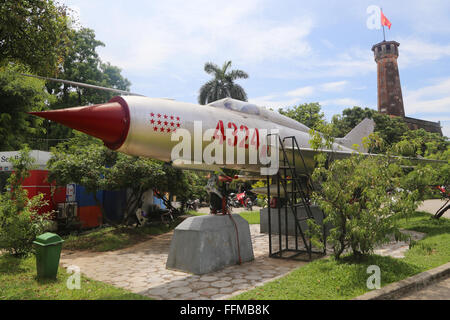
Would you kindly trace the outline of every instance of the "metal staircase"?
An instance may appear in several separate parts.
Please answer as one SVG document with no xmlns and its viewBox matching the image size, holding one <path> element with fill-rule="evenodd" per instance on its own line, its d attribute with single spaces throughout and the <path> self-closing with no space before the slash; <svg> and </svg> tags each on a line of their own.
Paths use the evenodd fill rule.
<svg viewBox="0 0 450 320">
<path fill-rule="evenodd" d="M 314 188 L 312 182 L 310 174 L 308 170 L 296 139 L 293 135 L 282 139 L 276 134 L 269 134 L 266 138 L 269 146 L 269 136 L 276 136 L 279 142 L 280 164 L 277 174 L 272 176 L 267 176 L 268 212 L 269 257 L 302 260 L 311 260 L 313 255 L 322 255 L 326 253 L 326 244 L 324 235 L 324 250 L 319 252 L 314 250 L 310 239 L 306 236 L 305 231 L 301 224 L 307 225 L 307 220 L 313 219 L 317 219 L 311 210 L 309 197 Z M 277 230 L 272 230 L 272 217 L 270 212 L 274 210 L 277 212 L 275 225 Z M 277 191 L 273 196 L 270 191 L 271 180 L 276 183 Z M 294 223 L 294 235 L 289 235 L 289 224 Z M 271 200 L 276 197 L 277 204 L 276 208 L 271 208 Z M 304 216 L 299 216 L 300 209 L 304 212 Z M 324 218 L 324 214 L 320 210 L 322 222 Z M 284 210 L 284 219 L 282 219 L 282 210 Z M 284 223 L 284 240 L 282 227 Z M 278 246 L 273 242 L 278 240 Z M 325 227 L 324 225 L 323 230 L 325 236 Z M 287 154 L 289 150 L 293 154 Z M 300 162 L 301 167 L 297 167 Z"/>
</svg>

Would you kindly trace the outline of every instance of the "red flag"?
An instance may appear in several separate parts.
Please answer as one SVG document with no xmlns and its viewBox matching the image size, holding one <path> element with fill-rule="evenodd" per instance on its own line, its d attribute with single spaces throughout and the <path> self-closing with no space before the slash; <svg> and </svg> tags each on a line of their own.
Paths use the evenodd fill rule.
<svg viewBox="0 0 450 320">
<path fill-rule="evenodd" d="M 391 23 L 386 17 L 381 10 L 381 23 L 383 26 L 387 26 L 390 30 L 391 25 L 392 25 Z"/>
</svg>

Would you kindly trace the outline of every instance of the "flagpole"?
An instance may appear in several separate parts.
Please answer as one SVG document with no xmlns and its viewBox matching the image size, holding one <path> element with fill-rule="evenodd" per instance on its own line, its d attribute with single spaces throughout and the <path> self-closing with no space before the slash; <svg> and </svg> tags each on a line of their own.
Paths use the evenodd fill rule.
<svg viewBox="0 0 450 320">
<path fill-rule="evenodd" d="M 385 30 L 384 25 L 382 22 L 383 35 L 384 41 L 386 41 L 385 34 Z M 381 14 L 384 14 L 382 12 L 382 8 L 380 8 Z"/>
</svg>

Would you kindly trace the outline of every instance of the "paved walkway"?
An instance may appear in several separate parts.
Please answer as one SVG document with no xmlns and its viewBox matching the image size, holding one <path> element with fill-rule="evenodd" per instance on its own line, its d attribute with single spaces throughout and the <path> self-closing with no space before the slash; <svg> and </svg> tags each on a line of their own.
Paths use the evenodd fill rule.
<svg viewBox="0 0 450 320">
<path fill-rule="evenodd" d="M 434 215 L 440 207 L 444 205 L 446 201 L 438 199 L 432 199 L 430 200 L 426 200 L 418 207 L 417 211 L 424 211 L 430 213 Z M 450 210 L 447 210 L 443 216 L 442 217 L 450 218 Z"/>
<path fill-rule="evenodd" d="M 92 279 L 102 281 L 141 294 L 158 299 L 224 299 L 284 275 L 296 268 L 305 264 L 305 262 L 283 260 L 268 258 L 267 235 L 259 233 L 259 225 L 250 225 L 255 260 L 241 265 L 230 266 L 222 270 L 201 276 L 194 275 L 165 268 L 173 232 L 161 235 L 142 243 L 129 248 L 111 252 L 100 253 L 88 252 L 63 252 L 61 262 L 64 267 L 75 265 L 80 267 L 82 273 Z"/>
<path fill-rule="evenodd" d="M 282 276 L 297 268 L 306 264 L 306 262 L 276 259 L 268 257 L 268 238 L 266 234 L 260 234 L 260 225 L 250 225 L 251 234 L 255 260 L 241 265 L 230 266 L 219 271 L 200 276 L 165 268 L 173 232 L 163 234 L 132 247 L 116 251 L 102 253 L 82 251 L 73 252 L 63 251 L 60 263 L 65 267 L 72 265 L 80 267 L 82 273 L 92 279 L 105 282 L 124 289 L 158 299 L 225 299 Z M 378 248 L 376 253 L 383 255 L 389 255 L 401 258 L 410 246 L 403 242 L 394 243 Z M 419 233 L 413 233 L 413 238 L 417 240 L 424 236 Z M 278 236 L 274 236 L 272 240 L 275 248 L 278 244 Z M 289 237 L 289 241 L 293 245 L 293 237 Z M 285 242 L 285 236 L 281 240 Z"/>
<path fill-rule="evenodd" d="M 398 300 L 450 300 L 450 276 L 448 278 L 441 280 L 430 285 L 420 290 L 415 291 L 408 294 Z"/>
</svg>

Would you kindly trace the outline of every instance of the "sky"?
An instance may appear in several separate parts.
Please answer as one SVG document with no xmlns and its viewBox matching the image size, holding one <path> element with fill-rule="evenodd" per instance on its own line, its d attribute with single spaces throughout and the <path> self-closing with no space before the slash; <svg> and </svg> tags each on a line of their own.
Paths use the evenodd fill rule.
<svg viewBox="0 0 450 320">
<path fill-rule="evenodd" d="M 237 81 L 245 90 L 250 102 L 277 110 L 303 103 L 319 102 L 327 120 L 344 109 L 355 106 L 377 109 L 377 71 L 371 47 L 384 39 L 382 29 L 373 29 L 371 5 L 383 8 L 383 12 L 392 24 L 390 30 L 386 28 L 386 39 L 400 42 L 398 62 L 406 116 L 433 121 L 440 121 L 445 135 L 450 137 L 450 0 L 382 0 L 376 1 L 354 0 L 327 1 L 281 0 L 229 0 L 225 1 L 203 0 L 136 0 L 132 1 L 112 0 L 59 0 L 74 11 L 81 25 L 94 30 L 97 38 L 106 45 L 98 49 L 101 59 L 121 68 L 123 75 L 132 82 L 131 91 L 151 97 L 162 97 L 196 103 L 200 87 L 212 77 L 203 71 L 205 62 L 212 62 L 220 66 L 231 59 L 233 69 L 241 69 L 249 74 L 249 78 Z"/>
</svg>

